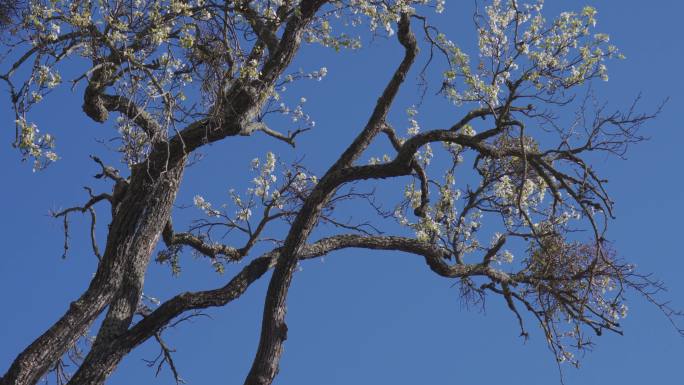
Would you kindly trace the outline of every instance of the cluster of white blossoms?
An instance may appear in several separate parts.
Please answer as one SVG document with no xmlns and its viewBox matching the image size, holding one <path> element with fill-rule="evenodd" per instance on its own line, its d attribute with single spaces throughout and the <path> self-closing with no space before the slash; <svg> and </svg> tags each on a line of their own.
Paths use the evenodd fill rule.
<svg viewBox="0 0 684 385">
<path fill-rule="evenodd" d="M 511 264 L 514 260 L 514 255 L 509 250 L 505 249 L 503 251 L 495 254 L 493 258 L 498 264 L 507 263 Z M 494 247 L 499 241 L 503 235 L 500 233 L 496 232 L 493 236 L 490 244 L 490 248 Z"/>
<path fill-rule="evenodd" d="M 193 202 L 196 207 L 204 212 L 207 216 L 211 217 L 220 216 L 221 212 L 213 208 L 212 209 L 212 204 L 205 199 L 205 198 L 200 195 L 194 195 Z"/>
<path fill-rule="evenodd" d="M 383 154 L 382 157 L 371 156 L 368 161 L 369 166 L 370 165 L 377 165 L 383 163 L 387 163 L 391 161 L 393 159 L 387 154 Z"/>
<path fill-rule="evenodd" d="M 619 300 L 619 296 L 609 297 L 608 294 L 617 290 L 616 280 L 606 275 L 601 275 L 591 281 L 592 287 L 589 289 L 595 292 L 592 297 L 593 302 L 597 309 L 598 309 L 608 316 L 613 322 L 619 322 L 619 320 L 627 317 L 629 308 L 625 303 Z"/>
<path fill-rule="evenodd" d="M 56 68 L 58 62 L 76 54 L 100 64 L 77 79 L 79 81 L 98 72 L 102 75 L 114 77 L 110 84 L 117 88 L 118 94 L 149 98 L 144 104 L 150 104 L 150 110 L 156 110 L 152 105 L 154 100 L 173 100 L 177 103 L 186 97 L 178 88 L 179 81 L 185 84 L 192 82 L 192 77 L 179 54 L 169 47 L 175 45 L 173 31 L 177 28 L 181 31 L 180 46 L 190 48 L 192 41 L 190 22 L 195 16 L 194 12 L 203 4 L 204 0 L 186 1 L 137 0 L 126 5 L 128 12 L 123 12 L 121 4 L 111 3 L 36 1 L 29 2 L 23 21 L 24 28 L 19 34 L 46 55 L 38 55 L 25 91 L 28 96 L 16 104 L 25 111 L 29 109 L 31 104 L 40 102 L 48 89 L 55 88 L 63 82 Z M 150 139 L 135 133 L 131 123 L 119 120 L 123 142 L 132 142 L 128 149 L 142 147 L 136 142 Z M 127 69 L 109 67 L 102 56 L 106 56 L 102 49 L 94 49 L 98 43 L 115 52 L 110 55 L 121 58 Z M 133 49 L 132 46 L 145 46 L 148 41 L 157 46 L 166 45 L 157 51 L 151 48 Z M 124 156 L 129 163 L 134 157 L 127 151 Z M 144 35 L 138 29 L 150 26 Z"/>
<path fill-rule="evenodd" d="M 327 67 L 321 67 L 320 69 L 309 72 L 305 72 L 301 67 L 296 73 L 289 74 L 283 77 L 281 83 L 276 86 L 271 92 L 270 97 L 272 102 L 277 102 L 281 100 L 281 94 L 287 91 L 287 84 L 300 80 L 306 79 L 311 80 L 321 81 L 327 76 L 328 72 Z M 296 106 L 292 108 L 282 101 L 278 103 L 278 107 L 274 109 L 265 109 L 269 112 L 276 112 L 289 117 L 292 122 L 308 128 L 313 128 L 316 124 L 315 120 L 308 114 L 304 110 L 304 104 L 308 101 L 306 97 L 300 97 Z"/>
<path fill-rule="evenodd" d="M 230 228 L 238 228 L 242 232 L 250 233 L 250 225 L 244 226 L 242 224 L 249 222 L 258 206 L 263 206 L 265 215 L 261 220 L 268 222 L 289 212 L 295 212 L 295 208 L 301 206 L 301 201 L 318 182 L 318 178 L 314 175 L 307 174 L 303 169 L 296 165 L 292 168 L 287 168 L 282 171 L 282 178 L 277 177 L 277 157 L 271 152 L 267 152 L 263 159 L 255 158 L 250 162 L 250 169 L 257 172 L 257 176 L 252 181 L 252 186 L 247 188 L 246 194 L 242 195 L 231 188 L 227 191 L 235 210 L 233 214 L 229 215 L 228 204 L 222 204 L 220 210 L 215 209 L 210 202 L 200 195 L 194 196 L 194 205 L 201 210 L 209 217 L 219 217 L 222 222 Z M 280 210 L 280 214 L 270 217 L 268 215 L 274 215 L 274 210 Z"/>
<path fill-rule="evenodd" d="M 264 161 L 258 158 L 254 158 L 251 163 L 252 170 L 259 171 L 259 175 L 252 180 L 255 187 L 248 188 L 247 193 L 260 199 L 263 205 L 274 207 L 278 209 L 284 209 L 285 201 L 291 199 L 292 192 L 299 197 L 314 185 L 318 183 L 318 178 L 314 175 L 309 175 L 302 169 L 297 167 L 293 170 L 288 168 L 282 171 L 283 177 L 283 182 L 278 186 L 274 186 L 278 180 L 276 173 L 276 168 L 277 158 L 272 152 L 268 152 Z"/>
<path fill-rule="evenodd" d="M 335 9 L 327 14 L 333 17 L 322 17 L 310 26 L 305 32 L 304 38 L 306 42 L 317 43 L 339 50 L 343 48 L 356 49 L 361 47 L 361 39 L 357 37 L 352 37 L 345 33 L 334 35 L 332 22 L 336 19 L 343 19 L 344 26 L 358 26 L 367 22 L 371 32 L 376 32 L 381 28 L 389 37 L 395 33 L 393 25 L 398 21 L 401 13 L 414 14 L 417 6 L 429 6 L 434 8 L 437 13 L 443 12 L 445 7 L 445 0 L 400 0 L 392 2 L 379 2 L 368 0 L 353 0 L 349 1 L 335 0 L 330 3 Z"/>
<path fill-rule="evenodd" d="M 266 158 L 263 162 L 258 158 L 253 159 L 251 165 L 253 170 L 259 170 L 260 172 L 258 176 L 253 179 L 253 183 L 255 187 L 248 190 L 249 193 L 254 195 L 263 199 L 268 199 L 271 186 L 277 181 L 277 177 L 274 172 L 276 164 L 276 156 L 271 152 L 267 152 Z"/>
<path fill-rule="evenodd" d="M 274 89 L 271 96 L 273 100 L 280 100 L 281 96 L 280 93 L 285 92 L 287 88 L 286 84 L 292 83 L 298 80 L 307 79 L 312 80 L 321 81 L 328 75 L 328 71 L 327 67 L 321 67 L 320 69 L 309 72 L 305 72 L 301 67 L 297 72 L 286 75 L 282 78 L 282 82 Z M 283 107 L 282 103 L 280 107 Z"/>
<path fill-rule="evenodd" d="M 539 234 L 553 230 L 553 226 L 561 226 L 578 215 L 571 206 L 559 216 L 545 202 L 546 191 L 548 187 L 545 180 L 532 171 L 527 172 L 523 182 L 522 163 L 515 158 L 492 159 L 486 158 L 480 160 L 480 185 L 476 187 L 477 192 L 468 187 L 469 193 L 463 196 L 462 191 L 456 187 L 455 168 L 447 169 L 442 182 L 432 179 L 428 182 L 429 197 L 424 197 L 417 179 L 405 187 L 403 201 L 395 208 L 394 217 L 402 225 L 411 228 L 419 240 L 438 244 L 462 255 L 487 248 L 478 239 L 476 235 L 481 227 L 485 212 L 490 218 L 497 217 L 503 220 L 504 230 L 507 234 L 520 226 L 531 226 Z M 456 144 L 445 144 L 444 148 L 451 158 L 453 167 L 458 166 L 463 160 L 463 147 Z M 519 147 L 519 140 L 507 137 L 495 140 L 494 145 L 503 149 L 513 146 Z M 500 263 L 512 263 L 514 254 L 508 250 L 502 250 L 494 256 L 494 260 Z M 464 135 L 475 135 L 475 131 L 469 124 L 461 128 Z M 427 172 L 430 162 L 422 156 L 416 156 Z M 529 140 L 525 150 L 536 151 L 537 145 Z M 525 218 L 533 218 L 532 224 L 522 220 L 521 211 L 525 213 Z M 371 162 L 381 162 L 379 158 L 371 158 Z M 431 149 L 427 149 L 427 153 L 431 155 Z"/>
<path fill-rule="evenodd" d="M 312 80 L 321 81 L 328 75 L 328 71 L 327 67 L 321 67 L 320 69 L 309 72 L 305 72 L 301 67 L 297 72 L 284 76 L 282 84 L 276 89 L 280 92 L 284 92 L 288 88 L 284 85 L 302 79 L 308 79 Z M 278 98 L 276 95 L 275 97 L 276 101 Z"/>
<path fill-rule="evenodd" d="M 250 46 L 234 33 L 223 36 L 210 36 L 215 27 L 211 18 L 218 6 L 202 0 L 135 0 L 125 4 L 120 2 L 71 2 L 37 0 L 29 2 L 20 38 L 50 54 L 36 58 L 31 83 L 39 89 L 26 89 L 26 98 L 17 104 L 27 111 L 30 104 L 40 102 L 45 95 L 40 88 L 55 88 L 62 80 L 56 69 L 58 64 L 70 56 L 79 55 L 89 62 L 102 63 L 78 78 L 76 82 L 97 76 L 118 94 L 142 106 L 168 130 L 197 113 L 212 107 L 226 87 L 238 80 L 258 82 L 262 76 L 263 55 L 249 55 Z M 368 0 L 331 1 L 304 31 L 303 39 L 340 49 L 360 47 L 360 38 L 333 34 L 333 28 L 343 29 L 363 23 L 368 25 L 371 31 L 382 28 L 390 35 L 402 11 L 413 15 L 417 7 L 431 7 L 440 12 L 444 11 L 445 0 L 400 0 L 392 2 L 377 2 Z M 254 29 L 254 17 L 264 23 L 282 28 L 284 21 L 279 19 L 278 8 L 284 6 L 297 7 L 297 2 L 289 4 L 279 0 L 256 0 L 243 4 L 238 4 L 225 15 L 226 22 L 238 30 Z M 149 142 L 156 139 L 148 137 L 131 121 L 119 120 L 119 130 L 125 161 L 130 164 L 144 160 Z M 268 100 L 280 100 L 285 84 L 303 78 L 322 80 L 327 74 L 327 67 L 312 72 L 286 76 L 283 83 L 266 91 Z M 313 127 L 315 122 L 304 112 L 301 103 L 295 107 L 282 109 L 295 123 Z M 223 57 L 207 57 L 218 46 L 226 53 Z M 198 92 L 202 101 L 186 102 L 187 96 Z M 25 111 L 19 111 L 21 117 Z"/>
<path fill-rule="evenodd" d="M 410 106 L 406 111 L 408 118 L 409 126 L 407 130 L 408 137 L 416 135 L 420 132 L 421 127 L 417 119 L 418 111 L 415 106 Z M 434 155 L 431 145 L 428 143 L 416 152 L 415 156 L 417 160 L 421 163 L 423 167 L 428 167 Z M 399 138 L 400 142 L 404 143 L 402 142 L 406 139 L 402 138 Z"/>
<path fill-rule="evenodd" d="M 444 178 L 444 183 L 440 184 L 435 202 L 424 207 L 423 213 L 414 222 L 409 218 L 414 214 L 413 212 L 424 204 L 421 190 L 415 182 L 404 187 L 404 202 L 396 207 L 393 216 L 402 225 L 411 228 L 414 232 L 417 239 L 421 241 L 440 244 L 450 250 L 454 246 L 458 249 L 453 251 L 461 255 L 480 249 L 481 245 L 475 234 L 482 224 L 483 213 L 478 209 L 469 209 L 459 212 L 459 207 L 463 207 L 463 203 L 459 203 L 462 197 L 462 191 L 455 187 L 455 179 L 452 172 L 448 172 Z M 505 253 L 502 260 L 511 259 L 512 255 Z"/>
<path fill-rule="evenodd" d="M 509 204 L 514 202 L 516 194 L 515 192 L 515 188 L 512 183 L 510 178 L 508 175 L 504 175 L 495 183 L 494 190 L 495 195 L 500 198 L 504 202 Z"/>
<path fill-rule="evenodd" d="M 233 225 L 240 222 L 249 222 L 249 221 L 253 214 L 252 210 L 255 206 L 253 191 L 250 195 L 248 199 L 243 199 L 235 190 L 231 188 L 228 192 L 234 206 L 235 206 L 234 219 L 230 219 L 230 218 L 226 213 L 224 217 L 227 221 Z M 227 208 L 227 203 L 222 206 Z M 247 190 L 252 191 L 251 188 Z"/>
<path fill-rule="evenodd" d="M 506 82 L 518 79 L 530 83 L 539 91 L 555 92 L 557 88 L 568 88 L 595 77 L 608 80 L 605 60 L 609 58 L 623 58 L 615 46 L 608 44 L 609 36 L 600 32 L 592 35 L 590 31 L 596 24 L 596 10 L 592 7 L 584 7 L 579 13 L 565 12 L 549 24 L 542 14 L 542 1 L 532 4 L 520 4 L 515 0 L 494 0 L 491 5 L 485 7 L 485 15 L 480 16 L 478 26 L 479 64 L 475 70 L 471 68 L 470 57 L 443 34 L 437 36 L 436 41 L 447 54 L 450 67 L 444 74 L 444 80 L 450 86 L 445 89 L 446 96 L 458 105 L 467 102 L 475 102 L 492 107 L 502 104 L 502 87 Z"/>
<path fill-rule="evenodd" d="M 282 114 L 289 116 L 291 121 L 294 123 L 299 123 L 306 127 L 314 127 L 316 123 L 309 114 L 304 112 L 304 105 L 308 100 L 304 97 L 300 97 L 297 104 L 293 110 L 283 102 L 281 102 L 277 111 Z"/>
<path fill-rule="evenodd" d="M 423 167 L 425 167 L 429 166 L 431 161 L 434 156 L 434 154 L 431 146 L 429 143 L 425 145 L 418 151 L 417 151 L 415 156 L 417 160 L 421 163 Z"/>
<path fill-rule="evenodd" d="M 138 163 L 144 158 L 149 148 L 149 136 L 132 121 L 123 116 L 118 116 L 116 120 L 117 129 L 120 136 L 121 142 L 119 149 L 123 156 L 123 160 L 126 164 L 131 165 Z"/>
<path fill-rule="evenodd" d="M 259 61 L 255 59 L 251 59 L 244 64 L 241 69 L 240 74 L 240 79 L 251 80 L 257 80 L 261 76 L 260 65 Z"/>
<path fill-rule="evenodd" d="M 359 49 L 362 45 L 360 37 L 351 37 L 344 33 L 337 35 L 332 35 L 332 28 L 329 20 L 323 19 L 305 30 L 304 39 L 307 43 L 314 44 L 319 44 L 325 47 L 332 48 L 339 52 L 342 48 L 353 49 Z"/>
<path fill-rule="evenodd" d="M 530 206 L 536 206 L 542 203 L 544 199 L 547 187 L 543 178 L 539 177 L 535 179 L 525 179 L 521 186 L 513 183 L 508 175 L 502 175 L 494 185 L 494 195 L 501 200 L 504 205 L 517 205 L 519 199 L 520 206 L 523 210 Z"/>
<path fill-rule="evenodd" d="M 418 113 L 418 111 L 415 106 L 410 106 L 412 107 L 407 108 L 406 112 L 408 117 L 409 124 L 409 128 L 407 129 L 407 133 L 410 137 L 411 136 L 418 134 L 420 131 L 420 126 L 417 120 L 416 121 L 416 116 Z"/>
<path fill-rule="evenodd" d="M 35 80 L 36 84 L 40 87 L 44 86 L 50 88 L 54 88 L 61 84 L 61 78 L 60 74 L 53 69 L 45 65 L 41 65 L 36 72 L 35 76 Z"/>
<path fill-rule="evenodd" d="M 309 74 L 308 77 L 316 80 L 320 81 L 325 77 L 327 76 L 328 72 L 327 67 L 322 67 L 317 71 L 315 71 Z"/>
<path fill-rule="evenodd" d="M 53 137 L 49 134 L 41 134 L 36 124 L 27 122 L 24 118 L 15 120 L 17 134 L 17 138 L 15 145 L 23 154 L 25 158 L 29 157 L 33 159 L 33 172 L 37 171 L 43 168 L 50 162 L 55 162 L 58 158 L 57 154 L 52 150 L 55 146 Z"/>
<path fill-rule="evenodd" d="M 249 220 L 252 214 L 251 209 L 249 208 L 240 208 L 240 209 L 236 211 L 236 218 L 241 221 L 245 221 L 245 222 Z"/>
</svg>

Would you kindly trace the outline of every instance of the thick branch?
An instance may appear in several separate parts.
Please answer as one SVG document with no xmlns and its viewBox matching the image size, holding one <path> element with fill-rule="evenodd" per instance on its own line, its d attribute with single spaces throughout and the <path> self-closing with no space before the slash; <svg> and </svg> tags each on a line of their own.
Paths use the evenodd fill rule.
<svg viewBox="0 0 684 385">
<path fill-rule="evenodd" d="M 249 1 L 246 1 L 240 4 L 239 10 L 241 14 L 243 14 L 260 40 L 266 45 L 270 53 L 273 53 L 277 50 L 279 42 L 277 37 L 274 32 L 268 25 L 264 23 L 260 14 L 249 6 Z"/>
<path fill-rule="evenodd" d="M 191 247 L 195 250 L 209 257 L 214 258 L 219 255 L 223 255 L 232 260 L 239 260 L 244 256 L 235 248 L 218 243 L 212 244 L 208 244 L 198 237 L 190 233 L 175 233 L 173 230 L 171 220 L 169 220 L 166 225 L 162 233 L 163 240 L 167 246 L 178 245 L 185 245 Z"/>
<path fill-rule="evenodd" d="M 398 38 L 405 49 L 405 56 L 379 100 L 365 128 L 327 173 L 309 196 L 294 221 L 283 246 L 282 255 L 275 269 L 269 285 L 265 303 L 261 334 L 258 349 L 253 364 L 245 381 L 245 385 L 267 385 L 271 384 L 277 372 L 287 331 L 285 320 L 285 305 L 287 294 L 300 252 L 321 213 L 323 207 L 342 182 L 334 177 L 338 170 L 349 166 L 365 149 L 381 129 L 384 119 L 401 84 L 404 80 L 417 54 L 416 37 L 411 33 L 408 15 L 402 14 L 399 24 Z"/>
<path fill-rule="evenodd" d="M 102 350 L 92 365 L 82 365 L 71 381 L 70 385 L 96 383 L 107 376 L 127 353 L 156 334 L 175 318 L 188 311 L 223 306 L 241 296 L 251 284 L 264 275 L 268 270 L 276 265 L 282 250 L 280 247 L 253 260 L 225 286 L 213 290 L 182 293 L 165 302 L 125 333 L 111 343 L 107 348 Z M 337 250 L 348 248 L 360 248 L 378 250 L 395 250 L 423 256 L 429 267 L 440 276 L 452 278 L 481 275 L 499 281 L 509 281 L 507 274 L 481 264 L 471 265 L 448 265 L 445 261 L 449 256 L 449 251 L 429 243 L 409 238 L 392 236 L 364 236 L 351 234 L 324 238 L 314 243 L 303 247 L 298 259 L 302 260 L 316 258 Z"/>
<path fill-rule="evenodd" d="M 149 113 L 129 99 L 122 96 L 103 94 L 100 97 L 103 103 L 104 107 L 111 111 L 116 111 L 121 113 L 136 124 L 145 131 L 149 138 L 153 138 L 162 131 L 161 127 L 157 121 Z"/>
<path fill-rule="evenodd" d="M 218 141 L 228 136 L 233 136 L 249 130 L 263 103 L 270 94 L 271 90 L 278 78 L 291 62 L 299 48 L 304 29 L 327 0 L 304 0 L 299 5 L 297 11 L 293 12 L 287 23 L 276 49 L 269 51 L 269 55 L 263 66 L 261 78 L 251 81 L 241 80 L 234 83 L 224 96 L 227 105 L 220 108 L 223 114 L 218 123 L 210 118 L 192 123 L 162 146 L 157 146 L 156 151 L 170 160 L 183 156 L 206 144 Z"/>
</svg>

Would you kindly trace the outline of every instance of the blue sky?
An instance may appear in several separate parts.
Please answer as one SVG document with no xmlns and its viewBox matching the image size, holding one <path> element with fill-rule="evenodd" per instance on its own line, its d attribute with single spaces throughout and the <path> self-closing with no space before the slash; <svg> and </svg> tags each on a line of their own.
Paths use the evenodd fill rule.
<svg viewBox="0 0 684 385">
<path fill-rule="evenodd" d="M 516 321 L 500 301 L 491 298 L 484 312 L 462 307 L 454 283 L 436 276 L 415 256 L 396 253 L 349 250 L 304 263 L 290 290 L 288 315 L 289 335 L 276 384 L 332 385 L 337 384 L 558 384 L 558 370 L 535 325 L 529 324 L 533 337 L 525 343 L 519 338 Z M 599 30 L 609 33 L 628 60 L 609 63 L 610 82 L 596 85 L 596 93 L 613 107 L 625 106 L 641 91 L 645 110 L 670 97 L 664 112 L 642 132 L 652 139 L 631 148 L 627 160 L 599 158 L 600 168 L 609 181 L 608 187 L 616 203 L 616 217 L 609 234 L 623 256 L 664 281 L 671 290 L 663 296 L 684 309 L 684 259 L 679 246 L 684 208 L 681 149 L 684 138 L 680 114 L 684 106 L 684 81 L 679 72 L 684 59 L 681 26 L 684 3 L 677 1 L 610 1 L 586 1 L 599 9 Z M 95 267 L 95 258 L 90 254 L 85 218 L 73 217 L 70 256 L 62 260 L 62 223 L 47 216 L 49 210 L 80 203 L 87 197 L 81 187 L 87 185 L 104 192 L 109 186 L 90 177 L 98 171 L 87 155 L 107 152 L 97 141 L 113 136 L 111 127 L 86 120 L 80 110 L 80 95 L 65 88 L 50 96 L 34 116 L 39 125 L 57 136 L 60 161 L 36 174 L 10 146 L 14 133 L 7 98 L 0 105 L 2 126 L 0 159 L 4 186 L 0 191 L 0 239 L 6 247 L 0 262 L 0 300 L 0 372 L 4 372 L 17 353 L 60 316 L 86 286 Z M 306 47 L 292 67 L 313 70 L 325 65 L 330 73 L 325 80 L 292 87 L 288 98 L 307 97 L 306 109 L 318 123 L 315 130 L 302 135 L 296 151 L 264 137 L 228 139 L 203 151 L 204 159 L 189 169 L 176 204 L 189 205 L 198 193 L 217 203 L 228 202 L 227 189 L 243 190 L 252 177 L 248 170 L 249 160 L 272 149 L 288 160 L 305 156 L 305 163 L 320 176 L 362 126 L 401 53 L 395 40 L 378 39 L 358 52 L 338 54 L 322 48 Z M 629 316 L 624 321 L 625 336 L 608 335 L 598 338 L 595 350 L 583 358 L 581 369 L 565 369 L 566 384 L 680 384 L 684 343 L 661 314 L 638 297 L 631 296 Z M 238 300 L 224 308 L 210 310 L 211 319 L 201 318 L 169 331 L 166 341 L 177 349 L 176 364 L 187 383 L 242 383 L 256 348 L 267 279 L 262 279 Z M 229 266 L 225 276 L 216 275 L 205 261 L 185 255 L 181 277 L 171 277 L 167 267 L 151 264 L 146 283 L 146 293 L 164 299 L 181 291 L 205 289 L 222 285 L 240 266 Z M 146 382 L 164 384 L 174 383 L 166 369 L 157 378 L 141 359 L 156 357 L 157 347 L 150 342 L 129 355 L 109 381 L 110 385 Z M 448 28 L 450 38 L 465 47 L 474 46 L 474 30 L 469 22 L 473 3 L 451 1 L 440 21 Z M 452 122 L 460 112 L 454 109 L 446 111 L 428 105 L 420 114 L 424 128 Z M 404 108 L 416 102 L 415 86 L 404 87 L 396 106 L 395 121 L 401 121 Z M 548 16 L 565 9 L 580 8 L 586 2 L 547 1 Z M 200 215 L 196 209 L 176 209 L 177 227 Z M 362 215 L 362 208 L 350 207 L 350 214 Z M 100 220 L 101 230 L 107 226 L 104 211 Z M 98 232 L 100 242 L 104 242 L 105 232 Z"/>
</svg>

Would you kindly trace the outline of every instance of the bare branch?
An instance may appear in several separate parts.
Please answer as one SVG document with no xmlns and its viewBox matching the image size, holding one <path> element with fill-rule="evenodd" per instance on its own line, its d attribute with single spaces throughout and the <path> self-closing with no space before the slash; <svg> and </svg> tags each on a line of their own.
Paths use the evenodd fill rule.
<svg viewBox="0 0 684 385">
<path fill-rule="evenodd" d="M 191 247 L 197 251 L 211 258 L 215 258 L 221 254 L 231 260 L 236 261 L 240 260 L 244 255 L 242 254 L 235 248 L 216 243 L 212 244 L 208 244 L 198 237 L 190 233 L 175 233 L 173 230 L 171 220 L 169 220 L 164 228 L 162 234 L 164 242 L 167 246 L 180 245 L 186 245 Z M 158 261 L 163 262 L 163 260 Z"/>
</svg>

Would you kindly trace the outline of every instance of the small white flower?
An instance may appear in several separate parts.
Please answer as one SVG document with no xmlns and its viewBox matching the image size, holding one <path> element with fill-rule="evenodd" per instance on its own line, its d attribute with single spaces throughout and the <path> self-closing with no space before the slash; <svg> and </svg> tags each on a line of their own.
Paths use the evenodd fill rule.
<svg viewBox="0 0 684 385">
<path fill-rule="evenodd" d="M 248 208 L 244 208 L 242 209 L 237 211 L 237 219 L 243 221 L 247 221 L 251 217 L 252 213 L 250 209 Z"/>
</svg>

